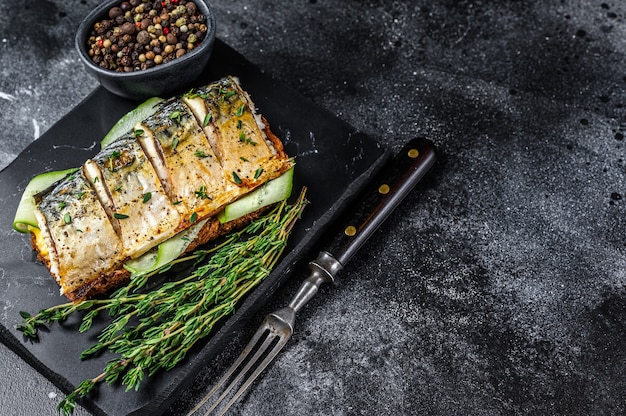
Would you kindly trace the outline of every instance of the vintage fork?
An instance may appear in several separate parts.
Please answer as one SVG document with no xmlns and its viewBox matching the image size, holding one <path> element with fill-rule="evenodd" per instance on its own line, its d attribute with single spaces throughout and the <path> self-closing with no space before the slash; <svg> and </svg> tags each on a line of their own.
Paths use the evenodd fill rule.
<svg viewBox="0 0 626 416">
<path fill-rule="evenodd" d="M 261 325 L 239 357 L 203 399 L 186 416 L 195 415 L 212 398 L 221 390 L 221 394 L 204 413 L 205 416 L 216 410 L 236 386 L 240 387 L 220 410 L 219 416 L 225 414 L 281 350 L 293 333 L 296 313 L 316 294 L 322 284 L 334 282 L 336 275 L 430 169 L 436 160 L 435 150 L 431 142 L 425 139 L 418 138 L 408 142 L 392 161 L 377 176 L 344 221 L 342 232 L 337 234 L 325 251 L 321 251 L 316 259 L 309 263 L 310 274 L 303 282 L 288 306 L 267 315 Z"/>
</svg>

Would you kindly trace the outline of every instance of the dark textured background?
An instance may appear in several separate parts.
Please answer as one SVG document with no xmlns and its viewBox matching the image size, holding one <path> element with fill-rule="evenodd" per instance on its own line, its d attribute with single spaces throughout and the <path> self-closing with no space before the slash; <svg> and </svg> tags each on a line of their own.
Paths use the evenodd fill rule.
<svg viewBox="0 0 626 416">
<path fill-rule="evenodd" d="M 338 288 L 328 287 L 299 315 L 294 339 L 233 413 L 245 415 L 393 415 L 626 414 L 626 173 L 623 131 L 626 127 L 626 6 L 617 1 L 447 1 L 214 0 L 219 38 L 311 100 L 394 149 L 417 134 L 435 141 L 441 162 L 342 274 Z M 81 67 L 73 47 L 74 29 L 96 1 L 4 1 L 0 5 L 0 168 L 5 166 L 22 150 L 97 86 Z M 52 415 L 62 393 L 7 349 L 0 346 L 0 410 L 11 415 Z M 190 409 L 236 355 L 260 321 L 260 316 L 197 380 L 196 386 L 184 394 L 167 413 L 174 416 Z M 269 302 L 266 312 L 284 304 L 298 285 L 295 281 Z"/>
</svg>

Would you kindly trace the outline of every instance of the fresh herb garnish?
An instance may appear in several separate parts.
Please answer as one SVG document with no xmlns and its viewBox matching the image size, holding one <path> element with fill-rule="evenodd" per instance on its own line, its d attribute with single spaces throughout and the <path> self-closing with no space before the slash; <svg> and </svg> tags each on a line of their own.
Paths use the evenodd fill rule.
<svg viewBox="0 0 626 416">
<path fill-rule="evenodd" d="M 131 276 L 129 284 L 113 293 L 111 297 L 67 303 L 42 310 L 33 316 L 26 312 L 20 312 L 23 321 L 17 328 L 27 336 L 36 338 L 38 327 L 55 322 L 62 322 L 75 312 L 83 312 L 79 332 L 89 331 L 96 316 L 108 313 L 112 318 L 111 323 L 99 334 L 97 343 L 83 352 L 80 358 L 85 359 L 107 349 L 117 357 L 109 361 L 100 374 L 82 382 L 58 404 L 57 410 L 64 415 L 72 414 L 77 399 L 89 395 L 102 380 L 110 384 L 121 383 L 127 391 L 138 389 L 145 375 L 151 376 L 160 371 L 173 369 L 198 342 L 210 334 L 220 320 L 234 312 L 238 302 L 267 277 L 279 260 L 294 224 L 300 216 L 307 203 L 303 191 L 294 205 L 280 204 L 268 214 L 252 222 L 242 230 L 229 234 L 223 243 L 207 250 L 197 250 L 185 257 L 173 261 L 156 271 Z M 151 291 L 143 291 L 149 278 L 180 263 L 195 264 L 194 268 L 187 276 L 169 282 Z"/>
<path fill-rule="evenodd" d="M 143 196 L 142 202 L 145 204 L 146 203 L 150 200 L 152 196 L 151 192 L 146 192 Z"/>
<path fill-rule="evenodd" d="M 254 179 L 258 179 L 261 175 L 263 173 L 263 169 L 262 168 L 258 168 L 255 172 L 254 177 Z"/>
<path fill-rule="evenodd" d="M 201 158 L 205 158 L 209 156 L 209 155 L 202 150 L 197 150 L 194 154 L 196 157 Z"/>
<path fill-rule="evenodd" d="M 242 181 L 239 176 L 238 176 L 236 172 L 233 171 L 232 173 L 233 179 L 236 184 L 241 184 L 242 182 Z"/>
<path fill-rule="evenodd" d="M 65 224 L 69 224 L 72 222 L 71 215 L 69 213 L 65 213 L 63 219 Z"/>
<path fill-rule="evenodd" d="M 129 216 L 125 214 L 118 213 L 114 213 L 113 216 L 114 218 L 119 220 L 120 219 L 125 219 L 129 218 Z"/>
</svg>

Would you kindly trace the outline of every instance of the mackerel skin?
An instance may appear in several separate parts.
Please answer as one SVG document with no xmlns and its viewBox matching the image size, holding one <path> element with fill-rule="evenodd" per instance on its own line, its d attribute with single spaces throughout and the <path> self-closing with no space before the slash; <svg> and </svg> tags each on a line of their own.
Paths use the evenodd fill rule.
<svg viewBox="0 0 626 416">
<path fill-rule="evenodd" d="M 49 267 L 51 272 L 61 287 L 61 294 L 69 293 L 82 287 L 95 279 L 104 271 L 118 268 L 126 256 L 123 246 L 97 196 L 80 170 L 58 183 L 41 199 L 36 214 L 40 229 L 47 244 Z"/>
<path fill-rule="evenodd" d="M 86 163 L 85 169 L 93 186 L 98 191 L 98 196 L 111 220 L 113 227 L 117 229 L 129 258 L 134 258 L 144 253 L 157 244 L 172 237 L 181 221 L 183 207 L 177 207 L 166 193 L 152 165 L 146 156 L 136 136 L 141 135 L 141 130 L 122 137 L 103 149 L 100 153 Z"/>
<path fill-rule="evenodd" d="M 145 132 L 146 140 L 152 139 L 165 164 L 159 175 L 170 187 L 170 197 L 184 206 L 189 214 L 180 228 L 185 228 L 197 221 L 215 214 L 225 205 L 241 194 L 239 187 L 224 178 L 222 164 L 215 154 L 206 136 L 188 107 L 180 100 L 170 100 L 159 105 L 156 113 L 138 126 Z"/>
<path fill-rule="evenodd" d="M 285 162 L 277 154 L 276 150 L 264 131 L 265 126 L 248 95 L 233 78 L 225 78 L 217 82 L 199 89 L 195 92 L 194 99 L 203 101 L 192 106 L 197 112 L 196 117 L 200 120 L 204 120 L 207 115 L 211 120 L 204 129 L 217 154 L 220 158 L 224 174 L 227 180 L 233 181 L 239 185 L 252 188 L 284 172 Z"/>
</svg>

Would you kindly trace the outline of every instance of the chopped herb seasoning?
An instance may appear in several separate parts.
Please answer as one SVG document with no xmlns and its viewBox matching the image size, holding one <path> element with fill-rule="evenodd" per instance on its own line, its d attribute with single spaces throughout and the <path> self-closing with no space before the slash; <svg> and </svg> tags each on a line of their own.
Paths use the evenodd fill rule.
<svg viewBox="0 0 626 416">
<path fill-rule="evenodd" d="M 119 151 L 115 151 L 111 153 L 108 158 L 109 164 L 109 168 L 112 172 L 114 169 L 114 160 L 120 156 L 121 156 L 121 153 Z"/>
<path fill-rule="evenodd" d="M 237 129 L 241 129 L 242 127 L 242 120 L 237 120 Z"/>
<path fill-rule="evenodd" d="M 235 90 L 231 90 L 227 92 L 224 96 L 225 99 L 227 99 L 235 95 L 236 93 L 236 91 Z"/>
<path fill-rule="evenodd" d="M 152 195 L 151 192 L 147 192 L 143 195 L 143 199 L 142 201 L 143 203 L 147 203 L 151 198 Z"/>
<path fill-rule="evenodd" d="M 114 187 L 114 191 L 118 191 L 122 190 L 123 186 L 123 184 L 118 185 L 115 189 Z"/>
<path fill-rule="evenodd" d="M 244 113 L 245 108 L 245 104 L 241 104 L 243 105 L 239 106 L 235 114 L 237 115 L 235 116 L 242 116 Z"/>
<path fill-rule="evenodd" d="M 63 218 L 65 224 L 70 224 L 72 221 L 71 217 L 69 213 L 66 213 Z"/>
<path fill-rule="evenodd" d="M 144 132 L 145 131 L 141 129 L 137 129 L 136 131 L 135 129 L 133 133 L 136 138 L 142 136 Z"/>
<path fill-rule="evenodd" d="M 249 162 L 249 160 L 242 156 L 241 155 L 240 160 L 241 160 L 245 162 Z"/>
<path fill-rule="evenodd" d="M 185 94 L 186 98 L 192 99 L 197 98 L 207 99 L 210 96 L 206 93 L 204 93 L 194 92 L 192 88 L 186 95 Z"/>
<path fill-rule="evenodd" d="M 59 203 L 57 208 L 59 209 L 57 210 L 60 210 L 66 207 L 68 205 L 64 202 L 60 202 L 62 203 Z"/>
<path fill-rule="evenodd" d="M 177 110 L 173 112 L 172 112 L 169 117 L 170 119 L 175 120 L 179 123 L 181 122 L 182 113 L 178 110 Z"/>
<path fill-rule="evenodd" d="M 174 200 L 173 205 L 178 205 L 182 203 L 182 200 L 177 200 L 179 201 L 175 201 Z"/>
<path fill-rule="evenodd" d="M 211 121 L 212 119 L 212 115 L 211 113 L 207 113 L 204 118 L 203 120 L 202 127 L 206 127 Z"/>
<path fill-rule="evenodd" d="M 249 137 L 247 137 L 243 131 L 240 131 L 239 136 L 239 141 L 242 143 L 251 144 L 249 145 L 255 146 L 258 144 Z"/>
<path fill-rule="evenodd" d="M 207 199 L 212 200 L 206 192 L 206 186 L 202 185 L 201 185 L 197 191 L 195 191 L 195 194 L 198 198 L 203 199 Z"/>
<path fill-rule="evenodd" d="M 115 215 L 113 215 L 115 219 L 125 219 L 129 218 L 129 216 L 125 214 L 115 213 L 113 214 Z"/>
<path fill-rule="evenodd" d="M 197 157 L 201 158 L 205 158 L 209 156 L 209 155 L 205 153 L 205 152 L 201 150 L 198 150 L 193 154 Z"/>
<path fill-rule="evenodd" d="M 193 212 L 191 215 L 189 220 L 191 224 L 194 224 L 197 220 L 197 216 L 198 216 L 196 212 Z"/>
<path fill-rule="evenodd" d="M 258 168 L 255 172 L 254 177 L 254 179 L 258 179 L 263 172 L 263 169 L 262 168 Z"/>
<path fill-rule="evenodd" d="M 237 184 L 241 184 L 242 182 L 242 181 L 239 177 L 236 172 L 233 171 L 232 173 L 234 182 Z"/>
<path fill-rule="evenodd" d="M 178 137 L 174 137 L 172 144 L 172 150 L 175 150 L 177 147 L 179 143 L 179 141 Z"/>
<path fill-rule="evenodd" d="M 78 200 L 82 199 L 82 198 L 86 193 L 86 191 L 82 191 L 84 192 L 81 192 L 76 195 L 77 199 L 80 199 Z"/>
</svg>

